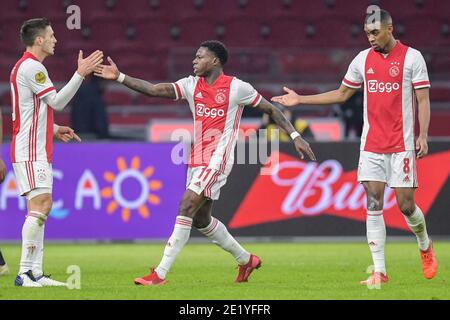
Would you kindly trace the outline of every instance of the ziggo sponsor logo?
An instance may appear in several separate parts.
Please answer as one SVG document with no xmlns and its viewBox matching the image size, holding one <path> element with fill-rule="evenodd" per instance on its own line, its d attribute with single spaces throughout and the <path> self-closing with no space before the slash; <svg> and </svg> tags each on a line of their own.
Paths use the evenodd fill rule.
<svg viewBox="0 0 450 320">
<path fill-rule="evenodd" d="M 386 92 L 389 93 L 393 91 L 396 91 L 400 89 L 400 83 L 380 82 L 376 80 L 370 80 L 367 82 L 368 86 L 368 92 L 373 93 L 379 92 L 380 93 Z"/>
<path fill-rule="evenodd" d="M 219 117 L 223 117 L 225 115 L 223 109 L 219 109 L 209 108 L 204 105 L 204 104 L 199 103 L 197 104 L 196 105 L 196 112 L 197 116 L 202 116 L 209 117 L 213 119 L 219 116 Z"/>
</svg>

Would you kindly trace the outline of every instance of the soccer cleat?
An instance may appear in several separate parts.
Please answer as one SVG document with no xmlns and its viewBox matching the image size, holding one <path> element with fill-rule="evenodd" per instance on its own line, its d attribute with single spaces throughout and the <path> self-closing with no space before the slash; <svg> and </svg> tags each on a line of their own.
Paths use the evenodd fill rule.
<svg viewBox="0 0 450 320">
<path fill-rule="evenodd" d="M 54 280 L 50 278 L 50 275 L 44 275 L 44 274 L 41 276 L 36 278 L 36 282 L 40 284 L 41 286 L 46 287 L 65 287 L 68 285 L 65 283 Z"/>
<path fill-rule="evenodd" d="M 14 285 L 20 287 L 42 287 L 42 285 L 37 282 L 32 273 L 31 270 L 30 270 L 25 273 L 23 273 L 17 276 L 15 280 Z"/>
<path fill-rule="evenodd" d="M 134 279 L 134 283 L 137 285 L 141 285 L 146 286 L 154 285 L 159 286 L 157 285 L 162 285 L 166 284 L 166 281 L 163 279 L 159 278 L 159 277 L 154 268 L 151 268 L 149 274 L 141 278 L 138 278 Z"/>
<path fill-rule="evenodd" d="M 361 281 L 360 280 L 360 284 L 365 285 L 376 285 L 384 283 L 387 283 L 389 280 L 388 276 L 381 272 L 372 272 L 372 273 L 368 278 L 367 280 Z"/>
<path fill-rule="evenodd" d="M 250 275 L 253 271 L 255 269 L 257 269 L 261 267 L 262 262 L 260 258 L 257 256 L 252 254 L 251 253 L 250 258 L 248 263 L 244 265 L 238 265 L 239 269 L 237 277 L 235 281 L 236 283 L 247 282 Z"/>
<path fill-rule="evenodd" d="M 3 264 L 5 265 L 0 265 L 0 276 L 4 276 L 9 275 L 9 269 L 7 264 Z"/>
<path fill-rule="evenodd" d="M 429 248 L 425 251 L 420 250 L 420 253 L 422 261 L 422 266 L 423 274 L 426 279 L 432 279 L 435 275 L 437 271 L 438 264 L 436 256 L 433 249 L 432 243 L 431 239 L 430 241 Z"/>
</svg>

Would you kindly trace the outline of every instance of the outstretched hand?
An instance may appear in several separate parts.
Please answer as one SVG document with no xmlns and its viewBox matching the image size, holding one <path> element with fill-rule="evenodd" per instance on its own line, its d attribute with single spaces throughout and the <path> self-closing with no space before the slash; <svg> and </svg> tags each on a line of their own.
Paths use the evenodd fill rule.
<svg viewBox="0 0 450 320">
<path fill-rule="evenodd" d="M 427 139 L 421 136 L 420 135 L 416 142 L 417 158 L 418 159 L 422 158 L 428 154 L 428 148 Z"/>
<path fill-rule="evenodd" d="M 120 73 L 118 67 L 110 57 L 106 57 L 109 63 L 109 65 L 99 65 L 95 68 L 94 75 L 108 80 L 116 80 L 119 76 Z"/>
<path fill-rule="evenodd" d="M 57 131 L 55 135 L 55 137 L 59 140 L 67 143 L 68 142 L 74 139 L 75 140 L 78 142 L 81 142 L 81 138 L 76 134 L 72 128 L 64 126 L 60 126 Z"/>
<path fill-rule="evenodd" d="M 287 94 L 280 96 L 276 96 L 271 98 L 271 101 L 279 103 L 285 106 L 294 106 L 298 104 L 299 104 L 299 100 L 300 96 L 295 91 L 290 89 L 286 87 L 283 87 L 283 89 Z"/>
<path fill-rule="evenodd" d="M 316 161 L 316 157 L 311 148 L 310 147 L 309 143 L 302 138 L 300 137 L 296 137 L 294 140 L 294 144 L 297 151 L 300 155 L 301 159 L 304 159 L 304 154 L 306 154 L 309 158 L 310 160 L 315 161 Z"/>
<path fill-rule="evenodd" d="M 86 58 L 83 58 L 83 51 L 81 50 L 79 51 L 78 60 L 78 67 L 77 71 L 80 75 L 84 77 L 92 73 L 96 67 L 102 63 L 103 59 L 103 52 L 99 50 L 97 50 L 91 54 L 91 55 Z"/>
</svg>

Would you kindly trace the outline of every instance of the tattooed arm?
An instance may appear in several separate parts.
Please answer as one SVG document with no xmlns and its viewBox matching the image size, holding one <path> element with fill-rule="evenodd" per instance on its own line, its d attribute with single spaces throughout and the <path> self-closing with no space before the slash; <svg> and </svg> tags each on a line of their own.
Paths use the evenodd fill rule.
<svg viewBox="0 0 450 320">
<path fill-rule="evenodd" d="M 263 97 L 261 101 L 257 107 L 260 111 L 269 115 L 279 127 L 283 129 L 288 135 L 297 132 L 293 126 L 280 110 L 266 100 Z M 304 157 L 303 153 L 306 153 L 309 158 L 315 162 L 316 158 L 308 143 L 302 138 L 299 133 L 294 139 L 295 148 L 299 153 L 302 160 Z"/>
<path fill-rule="evenodd" d="M 165 98 L 176 99 L 176 94 L 173 85 L 169 83 L 153 84 L 144 80 L 139 79 L 131 77 L 127 75 L 122 75 L 123 79 L 118 79 L 121 74 L 117 66 L 109 56 L 108 59 L 110 65 L 101 65 L 96 68 L 94 74 L 99 77 L 110 80 L 117 80 L 129 88 L 133 90 L 152 97 L 160 97 Z"/>
</svg>

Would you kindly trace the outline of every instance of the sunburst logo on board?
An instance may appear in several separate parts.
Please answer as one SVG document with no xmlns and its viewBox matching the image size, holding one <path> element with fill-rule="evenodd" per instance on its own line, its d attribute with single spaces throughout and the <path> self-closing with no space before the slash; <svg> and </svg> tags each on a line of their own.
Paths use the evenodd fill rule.
<svg viewBox="0 0 450 320">
<path fill-rule="evenodd" d="M 111 184 L 101 190 L 101 197 L 109 200 L 106 211 L 110 216 L 120 211 L 121 219 L 125 222 L 129 222 L 135 211 L 142 219 L 148 219 L 151 214 L 151 206 L 158 206 L 161 202 L 161 198 L 155 193 L 163 187 L 162 181 L 152 178 L 155 171 L 154 166 L 147 166 L 141 170 L 141 161 L 140 157 L 133 157 L 129 166 L 127 164 L 125 158 L 121 157 L 117 158 L 117 172 L 106 171 L 103 176 L 104 180 Z"/>
</svg>

